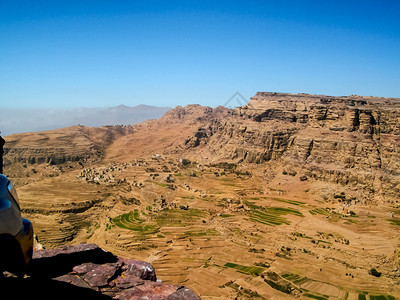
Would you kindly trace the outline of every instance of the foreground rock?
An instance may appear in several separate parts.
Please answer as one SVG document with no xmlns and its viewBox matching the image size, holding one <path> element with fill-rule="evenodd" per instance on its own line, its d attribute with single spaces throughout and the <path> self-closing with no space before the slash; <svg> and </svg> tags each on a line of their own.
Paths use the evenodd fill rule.
<svg viewBox="0 0 400 300">
<path fill-rule="evenodd" d="M 201 299 L 196 294 L 183 286 L 163 284 L 157 280 L 154 268 L 151 264 L 145 262 L 122 258 L 105 251 L 94 244 L 82 244 L 75 246 L 67 246 L 57 249 L 41 250 L 34 252 L 29 277 L 22 280 L 8 277 L 0 281 L 1 288 L 10 289 L 18 298 L 28 296 L 32 297 L 37 296 L 41 299 L 69 299 L 73 297 L 93 299 L 120 299 L 124 300 L 143 299 Z M 35 291 L 41 291 L 37 295 Z"/>
</svg>

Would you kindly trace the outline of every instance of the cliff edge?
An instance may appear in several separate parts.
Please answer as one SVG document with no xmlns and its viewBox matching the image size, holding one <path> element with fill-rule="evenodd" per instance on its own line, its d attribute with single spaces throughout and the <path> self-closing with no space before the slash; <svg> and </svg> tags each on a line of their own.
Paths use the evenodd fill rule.
<svg viewBox="0 0 400 300">
<path fill-rule="evenodd" d="M 160 299 L 177 300 L 181 299 L 196 300 L 201 298 L 187 288 L 177 285 L 167 285 L 158 281 L 153 266 L 149 263 L 118 257 L 100 248 L 95 244 L 81 244 L 74 246 L 65 246 L 61 248 L 35 251 L 28 275 L 23 279 L 17 279 L 8 274 L 0 281 L 0 286 L 4 294 L 11 295 L 18 299 L 28 297 L 34 299 L 70 299 L 74 298 L 85 299 L 119 299 L 123 300 L 144 299 Z"/>
</svg>

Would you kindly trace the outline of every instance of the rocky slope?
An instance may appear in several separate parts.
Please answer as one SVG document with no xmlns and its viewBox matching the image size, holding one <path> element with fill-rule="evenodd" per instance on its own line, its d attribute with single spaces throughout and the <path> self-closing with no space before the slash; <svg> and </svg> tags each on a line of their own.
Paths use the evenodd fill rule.
<svg viewBox="0 0 400 300">
<path fill-rule="evenodd" d="M 77 296 L 83 299 L 119 299 L 123 300 L 138 299 L 177 300 L 181 299 L 196 300 L 201 298 L 188 289 L 182 286 L 161 284 L 157 279 L 156 274 L 152 265 L 148 263 L 119 257 L 103 250 L 94 244 L 81 244 L 74 246 L 66 246 L 58 249 L 40 250 L 34 252 L 31 266 L 28 276 L 23 279 L 17 279 L 7 274 L 0 283 L 3 293 L 21 299 L 27 297 L 45 299 L 70 299 Z"/>
</svg>

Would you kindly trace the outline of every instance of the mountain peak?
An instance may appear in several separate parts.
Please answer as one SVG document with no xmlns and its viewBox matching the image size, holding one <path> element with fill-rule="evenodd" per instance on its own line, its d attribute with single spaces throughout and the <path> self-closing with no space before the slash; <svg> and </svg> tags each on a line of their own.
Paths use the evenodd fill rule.
<svg viewBox="0 0 400 300">
<path fill-rule="evenodd" d="M 123 104 L 120 104 L 120 105 L 113 107 L 110 108 L 116 108 L 121 109 L 130 108 L 130 107 Z"/>
</svg>

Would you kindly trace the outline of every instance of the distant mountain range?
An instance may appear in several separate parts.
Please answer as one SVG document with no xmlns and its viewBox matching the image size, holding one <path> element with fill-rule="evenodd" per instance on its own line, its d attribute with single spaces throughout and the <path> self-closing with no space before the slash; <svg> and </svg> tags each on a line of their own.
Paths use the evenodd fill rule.
<svg viewBox="0 0 400 300">
<path fill-rule="evenodd" d="M 165 107 L 160 107 L 144 105 L 139 105 L 131 107 L 123 105 L 107 108 L 79 108 L 68 110 L 56 109 L 0 109 L 0 126 L 1 134 L 5 136 L 16 133 L 43 131 L 66 127 L 78 124 L 93 127 L 109 125 L 131 125 L 135 123 L 139 123 L 149 119 L 156 119 L 161 117 L 171 108 Z"/>
</svg>

